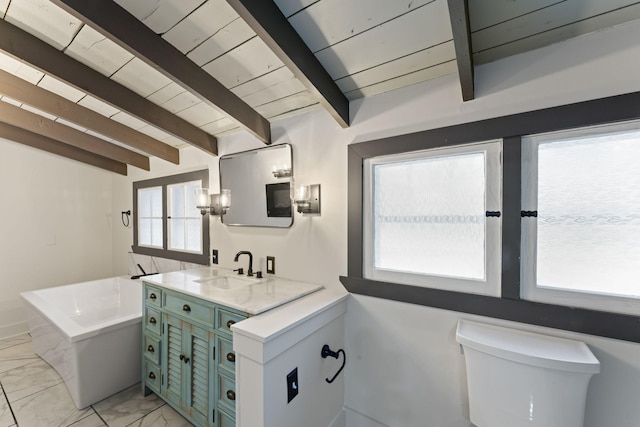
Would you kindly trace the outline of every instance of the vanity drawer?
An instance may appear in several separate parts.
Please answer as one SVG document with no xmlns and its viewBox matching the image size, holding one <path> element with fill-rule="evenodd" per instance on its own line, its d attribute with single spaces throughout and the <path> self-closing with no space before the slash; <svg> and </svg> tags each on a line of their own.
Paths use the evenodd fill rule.
<svg viewBox="0 0 640 427">
<path fill-rule="evenodd" d="M 161 335 L 161 315 L 160 311 L 154 309 L 149 307 L 145 307 L 145 317 L 144 322 L 145 320 L 144 326 L 146 330 L 154 333 L 157 335 Z"/>
<path fill-rule="evenodd" d="M 235 386 L 235 381 L 223 374 L 218 374 L 218 390 L 219 402 L 224 408 L 228 409 L 230 413 L 235 413 L 235 403 L 236 399 Z"/>
<path fill-rule="evenodd" d="M 214 321 L 214 315 L 215 309 L 211 307 L 184 297 L 179 294 L 173 293 L 166 293 L 165 298 L 165 308 L 175 313 L 187 318 L 191 321 L 197 321 L 211 327 Z"/>
<path fill-rule="evenodd" d="M 219 426 L 222 427 L 236 427 L 236 423 L 234 418 L 223 411 L 219 411 L 220 417 L 220 422 Z"/>
<path fill-rule="evenodd" d="M 247 317 L 241 314 L 235 313 L 230 312 L 222 309 L 218 309 L 217 324 L 217 330 L 228 334 L 232 333 L 231 329 L 231 325 L 247 318 Z"/>
<path fill-rule="evenodd" d="M 219 349 L 219 366 L 227 370 L 234 375 L 235 371 L 235 354 L 233 350 L 233 346 L 232 342 L 226 339 L 222 338 L 218 338 L 218 344 L 217 348 Z"/>
<path fill-rule="evenodd" d="M 157 394 L 161 393 L 160 392 L 161 380 L 161 373 L 160 368 L 156 365 L 145 360 L 144 377 L 144 381 L 145 385 Z"/>
<path fill-rule="evenodd" d="M 162 290 L 158 288 L 145 284 L 145 304 L 152 306 L 161 307 L 162 301 Z"/>
<path fill-rule="evenodd" d="M 160 340 L 151 337 L 145 334 L 144 339 L 144 346 L 143 351 L 146 358 L 150 361 L 156 364 L 160 364 Z"/>
</svg>

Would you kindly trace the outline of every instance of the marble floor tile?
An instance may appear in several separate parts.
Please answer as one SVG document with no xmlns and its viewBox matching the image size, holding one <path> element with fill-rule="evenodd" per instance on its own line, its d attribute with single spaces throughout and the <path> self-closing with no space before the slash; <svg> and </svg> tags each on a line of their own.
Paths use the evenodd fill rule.
<svg viewBox="0 0 640 427">
<path fill-rule="evenodd" d="M 6 399 L 1 387 L 0 388 L 0 427 L 9 427 L 14 425 L 15 423 L 10 407 Z"/>
<path fill-rule="evenodd" d="M 31 426 L 66 427 L 90 415 L 95 413 L 91 408 L 80 410 L 76 408 L 64 384 L 64 383 L 59 384 L 11 403 L 17 423 L 21 426 Z"/>
<path fill-rule="evenodd" d="M 5 340 L 0 340 L 0 350 L 20 344 L 26 343 L 31 341 L 31 337 L 27 334 L 26 333 L 11 338 L 3 339 Z"/>
<path fill-rule="evenodd" d="M 0 373 L 0 383 L 3 387 L 6 395 L 9 402 L 13 402 L 58 384 L 62 383 L 62 379 L 54 369 L 49 364 L 39 358 L 37 361 L 22 366 L 2 373 Z"/>
<path fill-rule="evenodd" d="M 93 405 L 93 408 L 106 423 L 111 427 L 125 427 L 147 415 L 162 406 L 165 403 L 154 394 L 144 397 L 142 393 L 140 383 L 133 386 L 115 395 L 105 399 Z"/>
<path fill-rule="evenodd" d="M 169 406 L 165 404 L 165 405 L 157 409 L 141 419 L 129 425 L 131 427 L 190 427 L 194 426 Z"/>
<path fill-rule="evenodd" d="M 40 358 L 34 352 L 30 341 L 24 343 L 5 348 L 0 351 L 0 373 L 40 360 Z"/>
<path fill-rule="evenodd" d="M 70 425 L 69 427 L 101 427 L 108 426 L 100 418 L 97 414 L 94 413 Z"/>
</svg>

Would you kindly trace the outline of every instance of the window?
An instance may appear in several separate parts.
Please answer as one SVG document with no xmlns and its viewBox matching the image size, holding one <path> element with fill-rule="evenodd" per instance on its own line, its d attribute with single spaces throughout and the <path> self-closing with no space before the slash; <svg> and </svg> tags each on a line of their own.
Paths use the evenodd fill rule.
<svg viewBox="0 0 640 427">
<path fill-rule="evenodd" d="M 524 139 L 523 158 L 523 201 L 526 210 L 537 211 L 537 218 L 523 219 L 523 236 L 522 297 L 530 300 L 636 314 L 640 312 L 640 209 L 640 123 L 627 123 L 532 136 Z"/>
<path fill-rule="evenodd" d="M 365 164 L 364 193 L 365 197 L 364 238 L 365 257 L 364 276 L 371 279 L 442 289 L 493 295 L 500 295 L 500 218 L 496 216 L 487 217 L 487 211 L 499 212 L 501 201 L 500 140 L 488 143 L 476 144 L 368 159 Z"/>
<path fill-rule="evenodd" d="M 640 110 L 640 92 L 593 100 L 350 144 L 348 148 L 348 252 L 347 275 L 339 277 L 342 284 L 351 293 L 502 319 L 640 343 L 637 325 L 640 321 L 639 286 L 633 286 L 632 278 L 639 277 L 640 179 Z M 384 250 L 397 234 L 384 232 L 383 227 L 410 227 L 406 218 L 438 216 L 459 215 L 454 210 L 416 214 L 390 210 L 383 204 L 378 206 L 381 219 L 377 226 L 382 231 L 376 247 L 375 211 L 371 208 L 376 182 L 370 175 L 376 160 L 388 157 L 388 163 L 418 160 L 410 158 L 411 153 L 432 153 L 448 157 L 447 149 L 489 140 L 501 140 L 500 172 L 501 215 L 496 222 L 485 218 L 485 261 L 499 263 L 500 294 L 485 295 L 468 290 L 454 291 L 455 287 L 435 287 L 435 283 L 452 277 L 446 265 L 429 266 L 419 260 L 413 266 L 405 261 L 412 253 L 394 259 Z M 490 248 L 491 224 L 498 224 L 500 253 L 495 254 Z M 468 285 L 478 284 L 476 267 L 465 267 L 453 273 L 464 272 Z M 408 179 L 392 185 L 396 192 L 386 192 L 385 200 L 393 200 Z M 411 283 L 393 275 L 399 272 L 420 280 Z M 382 166 L 377 170 L 384 181 L 391 176 L 394 168 L 389 167 L 389 177 Z M 491 283 L 488 263 L 485 267 L 487 281 Z M 399 249 L 409 247 L 396 240 Z M 416 239 L 411 232 L 402 238 Z M 486 168 L 487 192 L 490 173 Z M 487 201 L 486 210 L 495 209 Z M 537 211 L 538 217 L 526 215 Z"/>
<path fill-rule="evenodd" d="M 134 182 L 133 187 L 134 207 L 134 239 L 133 252 L 142 254 L 161 257 L 208 265 L 209 239 L 209 227 L 208 216 L 202 216 L 196 207 L 195 196 L 195 189 L 209 186 L 208 170 L 194 172 L 142 181 Z"/>
</svg>

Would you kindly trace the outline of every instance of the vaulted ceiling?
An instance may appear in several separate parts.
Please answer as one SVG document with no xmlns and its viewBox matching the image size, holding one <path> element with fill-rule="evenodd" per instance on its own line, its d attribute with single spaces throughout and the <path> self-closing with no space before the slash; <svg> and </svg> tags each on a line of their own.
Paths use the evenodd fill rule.
<svg viewBox="0 0 640 427">
<path fill-rule="evenodd" d="M 178 164 L 181 146 L 191 145 L 216 156 L 218 136 L 229 132 L 246 131 L 269 145 L 271 120 L 323 107 L 343 127 L 349 127 L 349 101 L 396 89 L 452 73 L 459 74 L 462 101 L 474 99 L 474 66 L 640 18 L 640 0 L 129 0 L 0 0 L 0 101 L 0 137 L 126 175 L 128 164 L 149 171 L 151 155 Z"/>
</svg>

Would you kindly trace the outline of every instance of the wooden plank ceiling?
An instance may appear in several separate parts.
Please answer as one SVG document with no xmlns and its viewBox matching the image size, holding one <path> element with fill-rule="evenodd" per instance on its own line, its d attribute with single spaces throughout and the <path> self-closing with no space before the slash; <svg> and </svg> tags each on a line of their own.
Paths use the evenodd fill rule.
<svg viewBox="0 0 640 427">
<path fill-rule="evenodd" d="M 342 126 L 349 126 L 349 101 L 393 90 L 449 74 L 459 73 L 462 100 L 474 99 L 473 69 L 478 65 L 640 18 L 640 0 L 538 0 L 532 1 L 464 0 L 163 0 L 0 0 L 0 101 L 0 136 L 118 173 L 126 174 L 126 164 L 149 170 L 149 155 L 179 164 L 179 148 L 190 145 L 217 156 L 217 136 L 243 130 L 270 144 L 270 121 L 322 107 Z"/>
</svg>

